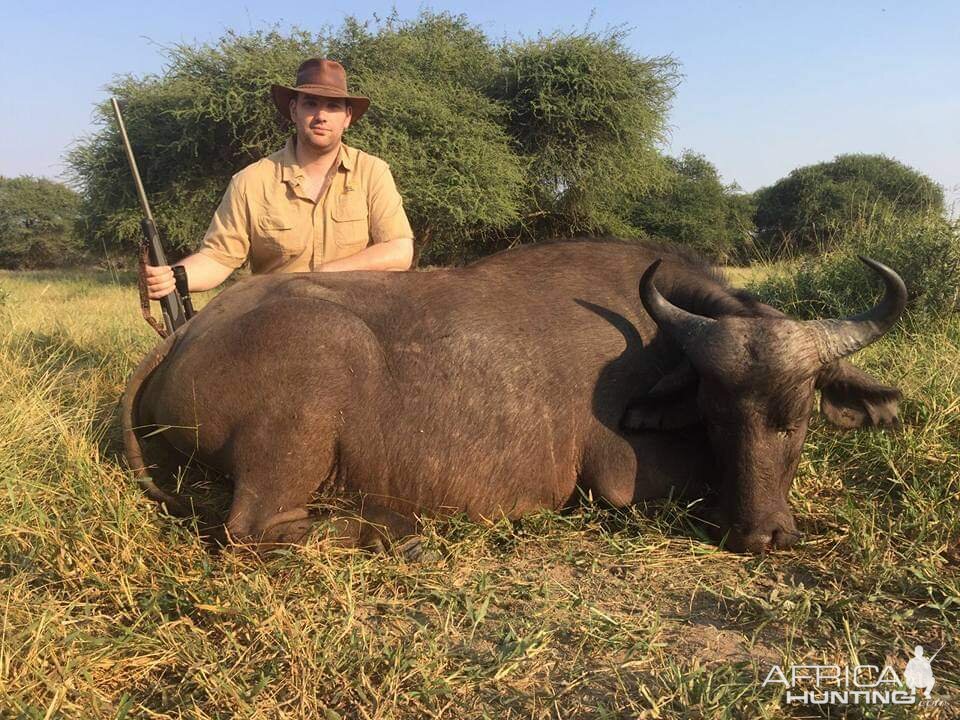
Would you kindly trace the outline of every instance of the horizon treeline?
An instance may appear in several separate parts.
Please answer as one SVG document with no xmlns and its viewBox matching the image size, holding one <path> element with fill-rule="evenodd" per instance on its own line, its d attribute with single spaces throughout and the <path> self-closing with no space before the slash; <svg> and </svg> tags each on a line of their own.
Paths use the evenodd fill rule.
<svg viewBox="0 0 960 720">
<path fill-rule="evenodd" d="M 883 155 L 848 155 L 796 170 L 773 185 L 748 195 L 724 181 L 708 158 L 689 150 L 676 158 L 663 153 L 670 104 L 681 78 L 679 63 L 671 57 L 641 57 L 626 46 L 624 30 L 543 35 L 534 39 L 493 41 L 464 16 L 425 12 L 411 20 L 347 21 L 336 30 L 227 32 L 214 44 L 170 46 L 162 74 L 118 77 L 109 89 L 123 107 L 126 126 L 162 236 L 174 259 L 195 250 L 233 173 L 280 148 L 291 132 L 281 124 L 268 94 L 271 83 L 290 83 L 300 62 L 311 56 L 332 57 L 345 65 L 351 90 L 372 98 L 371 110 L 345 134 L 345 141 L 389 162 L 414 230 L 420 264 L 456 264 L 520 243 L 560 237 L 601 236 L 665 239 L 685 245 L 722 264 L 826 250 L 849 223 L 869 212 L 943 215 L 943 190 L 929 178 Z M 94 254 L 132 250 L 140 237 L 140 208 L 108 102 L 98 105 L 99 127 L 66 156 L 73 184 L 81 191 L 73 212 L 73 238 Z M 0 189 L 0 260 L 5 266 L 37 266 L 58 253 L 40 253 L 18 265 L 3 248 L 31 222 L 22 211 L 8 212 Z"/>
</svg>

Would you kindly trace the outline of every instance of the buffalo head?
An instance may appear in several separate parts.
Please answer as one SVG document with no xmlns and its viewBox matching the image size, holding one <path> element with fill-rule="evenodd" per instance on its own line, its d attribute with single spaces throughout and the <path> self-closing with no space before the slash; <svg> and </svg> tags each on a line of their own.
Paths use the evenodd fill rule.
<svg viewBox="0 0 960 720">
<path fill-rule="evenodd" d="M 756 552 L 790 546 L 799 538 L 788 500 L 789 489 L 795 475 L 811 412 L 815 391 L 822 376 L 835 373 L 838 362 L 878 339 L 891 328 L 905 307 L 907 293 L 903 282 L 893 270 L 871 259 L 861 258 L 885 283 L 885 297 L 871 310 L 845 319 L 800 321 L 784 317 L 701 316 L 682 309 L 665 299 L 652 282 L 660 260 L 648 267 L 639 284 L 642 303 L 661 331 L 683 350 L 687 375 L 694 376 L 697 382 L 686 401 L 706 430 L 718 470 L 715 487 L 720 499 L 718 511 L 721 531 L 728 547 L 738 551 Z M 674 373 L 651 391 L 670 393 L 673 386 L 685 384 Z"/>
</svg>

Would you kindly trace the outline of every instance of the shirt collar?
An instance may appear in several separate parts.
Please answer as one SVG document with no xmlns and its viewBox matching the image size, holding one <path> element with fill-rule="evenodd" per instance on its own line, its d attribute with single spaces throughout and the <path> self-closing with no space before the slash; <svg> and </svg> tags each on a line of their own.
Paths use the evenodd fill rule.
<svg viewBox="0 0 960 720">
<path fill-rule="evenodd" d="M 341 142 L 338 159 L 341 167 L 348 172 L 354 170 L 354 157 L 356 151 Z"/>
<path fill-rule="evenodd" d="M 305 173 L 297 161 L 295 149 L 295 137 L 290 137 L 282 150 L 280 159 L 281 169 L 281 182 L 300 181 L 305 177 Z M 349 174 L 354 168 L 356 151 L 341 142 L 337 161 L 340 167 Z"/>
<path fill-rule="evenodd" d="M 281 182 L 288 182 L 302 179 L 305 174 L 296 159 L 295 148 L 295 138 L 289 137 L 287 142 L 281 153 L 280 161 L 281 169 Z"/>
</svg>

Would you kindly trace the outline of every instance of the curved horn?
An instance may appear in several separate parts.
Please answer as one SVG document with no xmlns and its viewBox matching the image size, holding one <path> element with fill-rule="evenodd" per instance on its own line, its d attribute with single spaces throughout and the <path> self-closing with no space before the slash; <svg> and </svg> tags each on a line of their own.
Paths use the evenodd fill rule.
<svg viewBox="0 0 960 720">
<path fill-rule="evenodd" d="M 821 361 L 826 365 L 856 352 L 877 340 L 893 326 L 903 311 L 907 301 L 907 292 L 904 282 L 896 272 L 881 263 L 863 256 L 859 256 L 860 260 L 874 271 L 883 280 L 886 289 L 883 299 L 868 311 L 847 318 L 806 321 L 806 325 L 814 330 Z"/>
<path fill-rule="evenodd" d="M 639 294 L 644 307 L 659 327 L 678 343 L 685 351 L 692 347 L 699 337 L 716 322 L 714 319 L 694 314 L 680 308 L 666 300 L 654 286 L 653 277 L 662 261 L 662 257 L 651 264 L 645 271 L 640 280 Z"/>
</svg>

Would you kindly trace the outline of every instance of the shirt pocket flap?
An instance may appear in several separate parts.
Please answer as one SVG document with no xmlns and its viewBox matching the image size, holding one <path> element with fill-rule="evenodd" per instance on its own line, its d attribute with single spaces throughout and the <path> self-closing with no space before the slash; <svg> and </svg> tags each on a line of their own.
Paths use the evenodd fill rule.
<svg viewBox="0 0 960 720">
<path fill-rule="evenodd" d="M 267 231 L 289 230 L 293 228 L 293 223 L 291 219 L 279 216 L 265 215 L 260 218 L 259 225 L 262 230 Z"/>
</svg>

